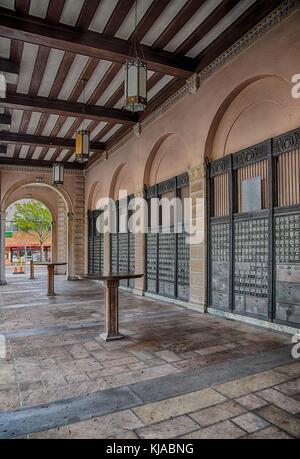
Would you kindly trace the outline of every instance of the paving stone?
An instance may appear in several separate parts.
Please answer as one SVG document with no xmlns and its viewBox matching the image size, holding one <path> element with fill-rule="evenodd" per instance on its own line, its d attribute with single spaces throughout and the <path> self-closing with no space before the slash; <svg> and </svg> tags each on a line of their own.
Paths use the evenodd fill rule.
<svg viewBox="0 0 300 459">
<path fill-rule="evenodd" d="M 143 422 L 147 424 L 158 422 L 174 417 L 178 416 L 217 404 L 225 401 L 226 398 L 211 389 L 205 389 L 203 390 L 194 392 L 180 396 L 164 400 L 135 408 L 134 411 Z"/>
<path fill-rule="evenodd" d="M 10 411 L 18 409 L 20 406 L 19 396 L 18 395 L 17 388 L 12 388 L 14 389 L 1 390 L 0 392 L 0 414 L 2 413 L 1 412 Z"/>
<path fill-rule="evenodd" d="M 230 418 L 246 412 L 245 408 L 241 406 L 233 401 L 222 403 L 212 407 L 190 414 L 190 415 L 201 427 L 205 427 Z"/>
<path fill-rule="evenodd" d="M 245 435 L 244 431 L 230 421 L 225 421 L 206 428 L 185 435 L 180 438 L 184 439 L 234 439 L 239 438 Z"/>
<path fill-rule="evenodd" d="M 297 401 L 273 389 L 266 389 L 266 390 L 259 392 L 258 395 L 265 400 L 274 405 L 286 411 L 291 414 L 296 414 L 300 412 L 300 402 Z"/>
<path fill-rule="evenodd" d="M 252 433 L 256 431 L 264 428 L 268 426 L 270 424 L 263 419 L 253 413 L 247 413 L 240 416 L 233 418 L 232 421 L 240 427 L 242 428 L 249 433 Z"/>
<path fill-rule="evenodd" d="M 176 354 L 172 352 L 167 350 L 162 350 L 164 351 L 159 351 L 155 353 L 158 357 L 170 363 L 178 361 L 182 359 L 182 357 L 181 357 Z"/>
<path fill-rule="evenodd" d="M 148 368 L 132 372 L 125 373 L 103 378 L 111 387 L 118 387 L 126 385 L 133 384 L 137 382 L 151 379 L 155 379 L 163 376 L 173 374 L 179 371 L 170 364 L 166 364 L 155 367 Z"/>
<path fill-rule="evenodd" d="M 290 436 L 284 432 L 273 426 L 272 426 L 246 436 L 245 439 L 291 439 L 294 438 Z"/>
<path fill-rule="evenodd" d="M 186 433 L 190 432 L 199 428 L 199 427 L 193 420 L 186 416 L 181 416 L 176 418 L 146 427 L 142 428 L 137 431 L 138 436 L 143 439 L 168 439 L 175 438 Z"/>
<path fill-rule="evenodd" d="M 220 385 L 216 386 L 216 389 L 227 397 L 234 398 L 254 392 L 258 391 L 265 388 L 270 387 L 285 381 L 289 379 L 289 376 L 271 370 L 258 374 L 253 375 L 240 379 Z"/>
<path fill-rule="evenodd" d="M 137 429 L 142 426 L 141 422 L 131 411 L 127 410 L 122 412 L 110 414 L 106 416 L 95 418 L 91 420 L 77 423 L 46 431 L 31 435 L 31 439 L 104 439 L 112 435 L 122 436 L 123 432 L 125 437 L 127 430 Z"/>
<path fill-rule="evenodd" d="M 295 362 L 290 364 L 282 366 L 281 366 L 275 370 L 278 372 L 287 375 L 292 378 L 300 377 L 300 362 Z"/>
<path fill-rule="evenodd" d="M 277 390 L 289 396 L 291 396 L 293 397 L 299 394 L 300 394 L 300 378 L 296 378 L 298 379 L 292 380 L 274 387 Z"/>
<path fill-rule="evenodd" d="M 252 394 L 250 394 L 236 399 L 236 403 L 237 402 L 244 406 L 248 410 L 254 410 L 268 404 L 268 402 L 267 402 L 256 395 Z"/>
<path fill-rule="evenodd" d="M 262 409 L 257 410 L 257 413 L 266 420 L 275 425 L 280 429 L 286 432 L 292 436 L 296 438 L 300 438 L 300 419 L 291 415 L 277 407 L 271 405 L 260 408 Z"/>
</svg>

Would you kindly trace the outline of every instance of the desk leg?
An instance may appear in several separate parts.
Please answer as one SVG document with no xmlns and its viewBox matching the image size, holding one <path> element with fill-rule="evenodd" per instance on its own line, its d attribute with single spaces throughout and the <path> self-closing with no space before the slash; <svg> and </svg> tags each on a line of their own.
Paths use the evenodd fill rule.
<svg viewBox="0 0 300 459">
<path fill-rule="evenodd" d="M 54 287 L 54 266 L 52 265 L 48 265 L 48 293 L 47 295 L 51 297 L 54 296 L 55 296 Z"/>
<path fill-rule="evenodd" d="M 111 341 L 121 339 L 125 337 L 119 333 L 119 328 L 118 305 L 118 290 L 119 282 L 115 280 L 106 280 L 105 295 L 105 332 L 100 336 L 106 341 Z"/>
</svg>

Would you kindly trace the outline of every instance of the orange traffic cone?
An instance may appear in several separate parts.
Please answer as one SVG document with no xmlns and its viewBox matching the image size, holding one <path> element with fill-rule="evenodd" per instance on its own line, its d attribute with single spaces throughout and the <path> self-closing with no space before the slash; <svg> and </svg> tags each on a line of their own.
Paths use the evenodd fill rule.
<svg viewBox="0 0 300 459">
<path fill-rule="evenodd" d="M 18 269 L 16 264 L 14 265 L 13 274 L 18 274 Z"/>
<path fill-rule="evenodd" d="M 21 263 L 19 271 L 19 274 L 25 274 L 23 264 Z"/>
</svg>

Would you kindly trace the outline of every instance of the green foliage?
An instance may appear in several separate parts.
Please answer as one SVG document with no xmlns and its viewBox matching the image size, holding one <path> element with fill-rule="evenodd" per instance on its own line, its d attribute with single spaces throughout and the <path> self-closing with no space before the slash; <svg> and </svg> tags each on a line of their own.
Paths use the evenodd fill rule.
<svg viewBox="0 0 300 459">
<path fill-rule="evenodd" d="M 36 237 L 41 245 L 47 241 L 51 234 L 51 225 L 52 221 L 51 214 L 47 208 L 41 203 L 37 201 L 31 200 L 26 202 L 20 203 L 15 203 L 16 210 L 13 217 L 16 227 L 18 231 L 26 233 Z"/>
</svg>

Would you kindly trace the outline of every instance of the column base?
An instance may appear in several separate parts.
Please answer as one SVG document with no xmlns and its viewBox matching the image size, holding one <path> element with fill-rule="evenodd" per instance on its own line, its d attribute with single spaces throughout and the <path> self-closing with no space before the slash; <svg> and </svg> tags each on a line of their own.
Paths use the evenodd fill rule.
<svg viewBox="0 0 300 459">
<path fill-rule="evenodd" d="M 0 286 L 4 286 L 8 284 L 7 283 L 6 281 L 0 281 Z"/>
<path fill-rule="evenodd" d="M 107 342 L 114 341 L 122 339 L 126 338 L 125 337 L 124 335 L 117 333 L 119 334 L 110 334 L 106 332 L 105 332 L 100 335 L 100 336 L 103 340 Z"/>
<path fill-rule="evenodd" d="M 76 281 L 80 280 L 78 277 L 74 276 L 68 276 L 67 279 L 67 281 Z"/>
</svg>

